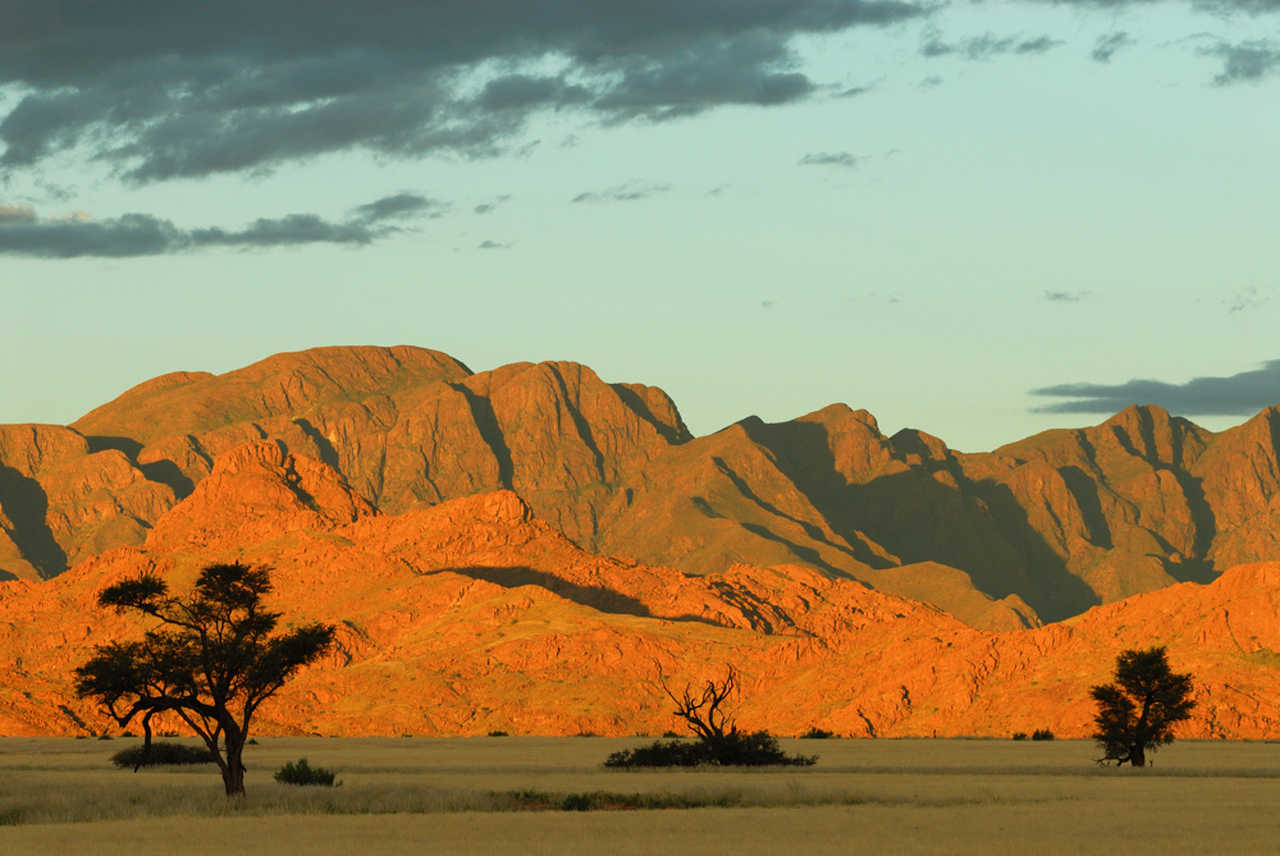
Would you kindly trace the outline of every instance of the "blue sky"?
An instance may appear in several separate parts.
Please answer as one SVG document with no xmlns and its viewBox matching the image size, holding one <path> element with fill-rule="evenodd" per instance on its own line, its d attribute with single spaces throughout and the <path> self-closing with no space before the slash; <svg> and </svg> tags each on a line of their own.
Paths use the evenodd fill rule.
<svg viewBox="0 0 1280 856">
<path fill-rule="evenodd" d="M 127 13 L 63 11 L 35 0 L 0 0 L 0 18 L 18 23 L 0 34 L 0 293 L 7 316 L 0 421 L 67 422 L 145 378 L 176 369 L 226 371 L 279 351 L 334 344 L 413 344 L 445 350 L 478 371 L 516 360 L 569 359 L 589 364 L 606 379 L 659 384 L 675 398 L 695 434 L 713 431 L 749 414 L 785 420 L 839 400 L 874 412 L 885 430 L 921 427 L 963 450 L 983 450 L 1048 427 L 1093 424 L 1131 400 L 1158 402 L 1216 429 L 1280 401 L 1275 205 L 1280 182 L 1280 1 L 905 4 L 840 0 L 666 0 L 650 3 L 382 2 L 376 16 L 335 0 L 316 0 L 302 21 L 293 2 L 132 3 Z"/>
</svg>

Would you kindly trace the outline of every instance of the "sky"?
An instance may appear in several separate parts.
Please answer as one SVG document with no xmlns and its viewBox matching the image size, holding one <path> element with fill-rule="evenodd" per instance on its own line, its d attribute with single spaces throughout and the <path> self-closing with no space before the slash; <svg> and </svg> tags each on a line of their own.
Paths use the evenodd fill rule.
<svg viewBox="0 0 1280 856">
<path fill-rule="evenodd" d="M 0 366 L 0 422 L 69 422 L 141 381 L 172 370 L 227 372 L 274 353 L 324 345 L 415 345 L 443 350 L 480 372 L 509 362 L 563 359 L 586 363 L 606 380 L 657 384 L 674 398 L 694 434 L 710 433 L 749 415 L 780 422 L 840 401 L 873 412 L 885 432 L 921 428 L 963 451 L 983 451 L 1048 428 L 1095 424 L 1131 403 L 1156 403 L 1218 431 L 1280 401 L 1280 277 L 1275 236 L 1280 164 L 1280 0 L 901 2 L 897 0 L 530 0 L 133 2 L 128 4 L 0 0 Z"/>
</svg>

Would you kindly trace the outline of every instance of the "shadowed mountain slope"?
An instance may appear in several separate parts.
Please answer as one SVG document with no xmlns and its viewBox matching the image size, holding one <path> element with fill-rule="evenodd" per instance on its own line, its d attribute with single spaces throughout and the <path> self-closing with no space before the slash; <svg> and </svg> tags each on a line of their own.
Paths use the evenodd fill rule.
<svg viewBox="0 0 1280 856">
<path fill-rule="evenodd" d="M 1240 427 L 1216 435 L 1152 406 L 1133 407 L 1092 428 L 1050 431 L 981 455 L 953 452 L 940 439 L 913 429 L 885 437 L 870 414 L 837 404 L 787 422 L 766 424 L 753 416 L 712 435 L 691 438 L 672 399 L 656 387 L 605 382 L 584 366 L 569 362 L 519 363 L 476 374 L 446 354 L 411 347 L 327 348 L 275 356 L 225 375 L 175 373 L 150 380 L 66 426 L 0 426 L 0 575 L 34 580 L 56 576 L 72 564 L 114 546 L 141 545 L 162 515 L 209 477 L 217 457 L 248 442 L 271 440 L 284 452 L 318 460 L 335 470 L 370 512 L 396 514 L 495 489 L 514 489 L 536 514 L 583 548 L 698 573 L 714 573 L 736 563 L 796 565 L 937 605 L 977 627 L 1006 630 L 1079 614 L 1090 606 L 1185 581 L 1207 582 L 1233 564 L 1280 557 L 1280 411 L 1272 407 Z"/>
</svg>

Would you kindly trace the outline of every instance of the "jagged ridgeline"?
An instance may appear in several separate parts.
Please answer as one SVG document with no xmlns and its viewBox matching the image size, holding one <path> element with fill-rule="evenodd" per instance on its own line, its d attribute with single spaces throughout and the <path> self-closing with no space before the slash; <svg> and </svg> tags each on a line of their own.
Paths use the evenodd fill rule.
<svg viewBox="0 0 1280 856">
<path fill-rule="evenodd" d="M 752 416 L 709 436 L 692 438 L 671 398 L 654 386 L 606 382 L 578 363 L 517 363 L 477 374 L 446 354 L 422 348 L 322 348 L 277 356 L 223 375 L 177 372 L 145 382 L 68 426 L 0 425 L 0 575 L 30 580 L 50 578 L 111 547 L 142 544 L 163 515 L 211 475 L 216 457 L 252 441 L 275 441 L 285 460 L 312 459 L 349 485 L 360 508 L 391 515 L 505 487 L 518 493 L 535 513 L 585 549 L 698 573 L 720 572 L 736 563 L 803 565 L 829 577 L 857 579 L 881 591 L 935 604 L 975 627 L 1005 630 L 1068 617 L 1095 605 L 1188 580 L 1206 582 L 1231 565 L 1280 557 L 1279 411 L 1272 407 L 1237 428 L 1215 434 L 1155 407 L 1132 407 L 1093 428 L 1049 431 L 984 454 L 962 454 L 920 430 L 883 436 L 870 414 L 837 404 L 787 422 L 767 424 Z M 302 474 L 284 482 L 305 500 Z M 252 493 L 240 498 L 241 511 L 252 516 Z"/>
</svg>

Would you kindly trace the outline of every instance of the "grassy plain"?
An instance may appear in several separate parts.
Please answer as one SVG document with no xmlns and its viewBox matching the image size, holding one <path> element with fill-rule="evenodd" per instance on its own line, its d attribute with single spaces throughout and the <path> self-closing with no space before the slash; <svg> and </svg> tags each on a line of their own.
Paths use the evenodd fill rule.
<svg viewBox="0 0 1280 856">
<path fill-rule="evenodd" d="M 652 853 L 1031 853 L 1151 852 L 1280 853 L 1280 743 L 1179 742 L 1155 755 L 1155 767 L 1140 771 L 1096 767 L 1094 745 L 1083 741 L 1017 742 L 1006 740 L 782 740 L 787 752 L 820 755 L 813 768 L 646 771 L 609 771 L 600 765 L 609 752 L 645 741 L 605 738 L 334 739 L 322 738 L 263 738 L 246 752 L 248 798 L 229 805 L 213 767 L 116 770 L 108 757 L 137 740 L 88 740 L 0 738 L 0 853 L 194 854 L 239 852 L 396 854 L 421 853 L 647 854 Z M 340 788 L 299 788 L 276 784 L 271 775 L 283 762 L 300 758 L 339 771 Z M 601 809 L 672 805 L 692 808 L 565 811 L 565 804 Z"/>
</svg>

